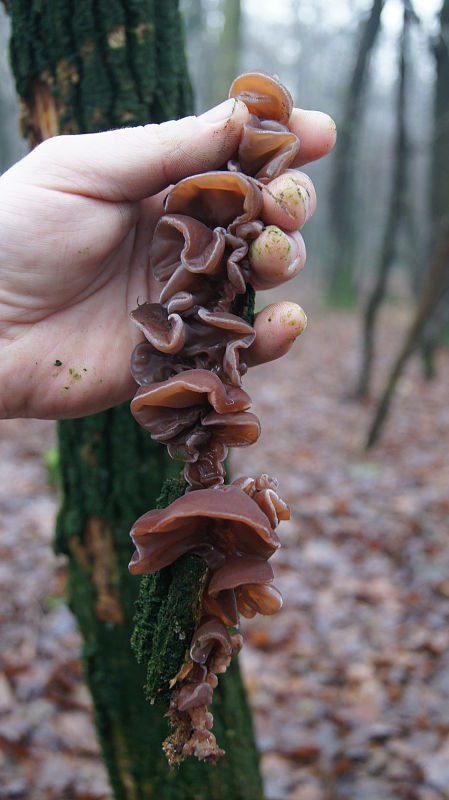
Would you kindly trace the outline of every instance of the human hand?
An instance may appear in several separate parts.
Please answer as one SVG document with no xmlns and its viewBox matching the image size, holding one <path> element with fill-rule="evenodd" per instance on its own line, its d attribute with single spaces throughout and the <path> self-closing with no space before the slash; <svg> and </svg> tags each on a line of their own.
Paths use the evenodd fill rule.
<svg viewBox="0 0 449 800">
<path fill-rule="evenodd" d="M 234 152 L 249 111 L 242 102 L 229 100 L 200 117 L 96 134 L 55 137 L 44 142 L 0 178 L 0 417 L 72 418 L 100 411 L 130 398 L 136 389 L 129 370 L 130 355 L 140 335 L 128 315 L 138 302 L 158 301 L 158 290 L 148 267 L 148 252 L 155 226 L 163 211 L 163 200 L 169 186 L 185 176 L 221 167 Z M 267 228 L 252 245 L 250 254 L 254 288 L 271 288 L 295 276 L 305 261 L 305 245 L 298 230 L 315 211 L 316 197 L 310 178 L 293 168 L 270 183 L 265 192 L 264 218 Z M 294 303 L 279 303 L 260 312 L 255 321 L 256 337 L 247 363 L 256 364 L 284 355 L 304 326 L 303 312 Z M 335 127 L 328 115 L 294 109 L 289 125 L 300 138 L 301 146 L 295 168 L 329 153 L 335 141 Z M 283 229 L 273 234 L 273 225 Z"/>
</svg>

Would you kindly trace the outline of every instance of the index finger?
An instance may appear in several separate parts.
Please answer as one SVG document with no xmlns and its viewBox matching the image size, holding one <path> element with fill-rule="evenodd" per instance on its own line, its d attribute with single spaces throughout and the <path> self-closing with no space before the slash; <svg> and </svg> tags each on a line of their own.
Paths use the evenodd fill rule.
<svg viewBox="0 0 449 800">
<path fill-rule="evenodd" d="M 289 124 L 291 131 L 297 135 L 300 141 L 300 148 L 297 156 L 290 167 L 299 167 L 322 157 L 331 151 L 336 141 L 336 125 L 332 118 L 328 115 L 322 112 L 294 108 L 290 117 Z"/>
</svg>

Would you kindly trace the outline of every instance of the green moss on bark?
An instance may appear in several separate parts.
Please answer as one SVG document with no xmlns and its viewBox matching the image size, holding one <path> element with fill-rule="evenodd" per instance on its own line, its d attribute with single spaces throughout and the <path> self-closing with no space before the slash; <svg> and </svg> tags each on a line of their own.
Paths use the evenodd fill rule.
<svg viewBox="0 0 449 800">
<path fill-rule="evenodd" d="M 167 708 L 170 700 L 170 681 L 176 676 L 184 662 L 199 617 L 202 595 L 208 573 L 207 567 L 201 559 L 193 556 L 185 556 L 177 561 L 171 569 L 170 584 L 159 609 L 153 633 L 151 652 L 149 653 L 148 642 L 146 650 L 150 656 L 147 663 L 146 678 L 144 689 L 146 698 L 151 702 L 158 702 Z M 137 620 L 135 631 L 140 627 Z M 138 598 L 142 598 L 141 590 Z M 135 632 L 132 640 L 135 642 Z"/>
<path fill-rule="evenodd" d="M 153 574 L 146 575 L 141 579 L 137 601 L 131 644 L 137 660 L 146 667 L 146 680 L 143 688 L 147 700 L 153 703 L 157 701 L 167 709 L 170 697 L 170 682 L 176 675 L 184 662 L 195 627 L 198 621 L 202 595 L 208 572 L 207 567 L 201 559 L 188 555 L 181 558 L 173 565 Z M 164 482 L 155 506 L 160 509 L 165 508 L 185 493 L 186 483 L 182 478 L 167 478 Z"/>
</svg>

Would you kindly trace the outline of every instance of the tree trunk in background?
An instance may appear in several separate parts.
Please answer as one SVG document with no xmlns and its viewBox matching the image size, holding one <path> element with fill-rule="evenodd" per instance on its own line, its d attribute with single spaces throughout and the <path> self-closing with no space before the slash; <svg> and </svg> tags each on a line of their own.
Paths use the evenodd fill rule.
<svg viewBox="0 0 449 800">
<path fill-rule="evenodd" d="M 56 550 L 68 554 L 68 599 L 84 638 L 83 656 L 86 679 L 93 697 L 97 729 L 115 797 L 119 800 L 142 800 L 158 797 L 168 800 L 242 800 L 250 797 L 258 800 L 262 793 L 250 716 L 236 662 L 222 677 L 214 696 L 213 710 L 217 737 L 228 753 L 216 768 L 190 760 L 177 771 L 170 771 L 160 746 L 168 731 L 163 712 L 143 699 L 144 669 L 138 665 L 130 648 L 134 609 L 140 579 L 130 577 L 127 566 L 132 550 L 128 532 L 135 519 L 154 504 L 164 478 L 180 470 L 132 419 L 127 405 L 88 418 L 64 422 L 59 425 L 63 502 L 57 526 Z M 71 0 L 10 0 L 12 28 L 11 55 L 18 90 L 23 104 L 23 124 L 33 144 L 57 133 L 93 132 L 116 127 L 162 121 L 191 112 L 191 92 L 184 58 L 182 28 L 176 0 L 85 0 L 81 4 Z"/>
<path fill-rule="evenodd" d="M 431 189 L 431 206 L 435 230 L 440 222 L 449 211 L 449 0 L 445 0 L 440 11 L 440 33 L 434 44 L 434 52 L 436 63 L 435 120 L 435 132 L 432 153 Z M 425 327 L 421 336 L 423 362 L 426 377 L 430 378 L 435 375 L 434 356 L 441 340 L 448 333 L 449 323 L 449 309 L 440 303 L 436 313 Z"/>
<path fill-rule="evenodd" d="M 355 234 L 354 213 L 355 154 L 362 107 L 363 93 L 366 83 L 369 61 L 380 26 L 380 19 L 385 0 L 374 0 L 370 13 L 363 27 L 354 69 L 346 97 L 342 122 L 337 123 L 338 133 L 338 146 L 335 153 L 330 199 L 330 210 L 334 242 L 334 253 L 328 289 L 328 298 L 330 303 L 338 305 L 346 305 L 353 302 L 355 296 L 354 267 Z"/>
<path fill-rule="evenodd" d="M 413 13 L 409 0 L 403 0 L 403 24 L 399 54 L 399 80 L 396 109 L 396 139 L 394 151 L 394 169 L 392 178 L 391 193 L 377 273 L 372 291 L 368 298 L 363 320 L 362 353 L 360 375 L 356 395 L 360 398 L 366 398 L 369 394 L 373 366 L 374 352 L 375 329 L 378 311 L 384 300 L 389 274 L 394 260 L 397 238 L 404 216 L 406 199 L 407 183 L 408 146 L 406 128 L 406 77 L 409 29 Z"/>
<path fill-rule="evenodd" d="M 425 347 L 425 335 L 426 329 L 440 312 L 447 321 L 447 309 L 449 294 L 449 50 L 449 0 L 444 0 L 440 13 L 440 35 L 435 50 L 437 62 L 437 76 L 435 94 L 435 139 L 438 143 L 433 152 L 433 209 L 435 224 L 435 233 L 434 244 L 416 310 L 376 408 L 366 442 L 366 448 L 373 446 L 379 437 L 388 414 L 397 384 L 410 357 L 420 344 Z"/>
<path fill-rule="evenodd" d="M 217 0 L 213 3 L 208 0 L 184 0 L 182 5 L 188 33 L 189 63 L 195 86 L 197 114 L 227 98 L 231 83 L 240 72 L 241 34 L 241 0 Z M 222 23 L 217 25 L 218 19 Z"/>
<path fill-rule="evenodd" d="M 435 133 L 432 154 L 432 209 L 437 228 L 442 216 L 449 213 L 449 0 L 444 0 L 440 13 L 440 32 L 434 48 L 437 74 L 435 101 Z"/>
<path fill-rule="evenodd" d="M 418 345 L 422 329 L 440 301 L 444 302 L 449 294 L 449 220 L 441 228 L 429 265 L 426 275 L 426 282 L 417 308 L 401 349 L 396 359 L 379 402 L 367 437 L 366 444 L 367 449 L 374 445 L 378 439 L 386 419 L 397 384 L 410 357 Z M 445 286 L 445 297 L 441 294 Z"/>
<path fill-rule="evenodd" d="M 239 65 L 241 46 L 241 33 L 240 29 L 241 17 L 241 7 L 240 0 L 223 0 L 222 9 L 224 16 L 224 23 L 221 32 L 214 62 L 214 77 L 210 101 L 211 105 L 219 102 L 227 95 L 232 82 L 239 72 Z"/>
</svg>

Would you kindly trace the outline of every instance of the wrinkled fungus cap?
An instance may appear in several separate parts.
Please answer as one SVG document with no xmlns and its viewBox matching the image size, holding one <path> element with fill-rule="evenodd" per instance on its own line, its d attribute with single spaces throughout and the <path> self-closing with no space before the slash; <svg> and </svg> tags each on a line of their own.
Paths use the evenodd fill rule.
<svg viewBox="0 0 449 800">
<path fill-rule="evenodd" d="M 213 618 L 202 623 L 196 630 L 193 637 L 190 649 L 190 656 L 193 661 L 199 664 L 205 664 L 212 650 L 217 648 L 223 651 L 224 655 L 230 656 L 233 650 L 230 636 L 224 624 L 219 619 Z"/>
<path fill-rule="evenodd" d="M 218 376 L 210 371 L 197 369 L 183 372 L 165 381 L 140 387 L 131 403 L 131 411 L 139 423 L 146 427 L 145 422 L 155 416 L 149 409 L 176 409 L 180 411 L 193 407 L 210 405 L 217 413 L 226 413 L 247 410 L 251 404 L 250 396 L 241 389 L 236 387 L 229 387 L 222 383 Z"/>
<path fill-rule="evenodd" d="M 261 190 L 253 180 L 242 173 L 214 171 L 182 179 L 170 192 L 166 199 L 165 210 L 167 214 L 184 214 L 202 222 L 213 228 L 220 227 L 225 228 L 232 223 L 238 225 L 251 221 L 260 216 L 263 202 Z"/>
<path fill-rule="evenodd" d="M 132 574 L 140 574 L 154 572 L 170 564 L 184 553 L 199 550 L 206 545 L 225 554 L 240 553 L 267 559 L 281 545 L 265 514 L 251 498 L 233 485 L 194 491 L 182 496 L 165 509 L 149 511 L 137 520 L 131 531 L 131 536 L 136 549 L 129 567 Z"/>
<path fill-rule="evenodd" d="M 228 162 L 228 170 L 240 170 L 263 183 L 267 183 L 275 178 L 291 165 L 300 147 L 299 138 L 289 130 L 288 123 L 294 103 L 289 92 L 278 80 L 262 72 L 252 72 L 238 77 L 231 86 L 230 97 L 236 97 L 246 104 L 250 113 L 250 118 L 244 127 L 236 158 Z"/>
<path fill-rule="evenodd" d="M 289 91 L 275 78 L 261 71 L 244 73 L 233 81 L 229 93 L 229 98 L 237 98 L 244 102 L 251 114 L 263 119 L 276 120 L 286 125 L 290 117 L 293 106 L 293 100 Z"/>
</svg>

